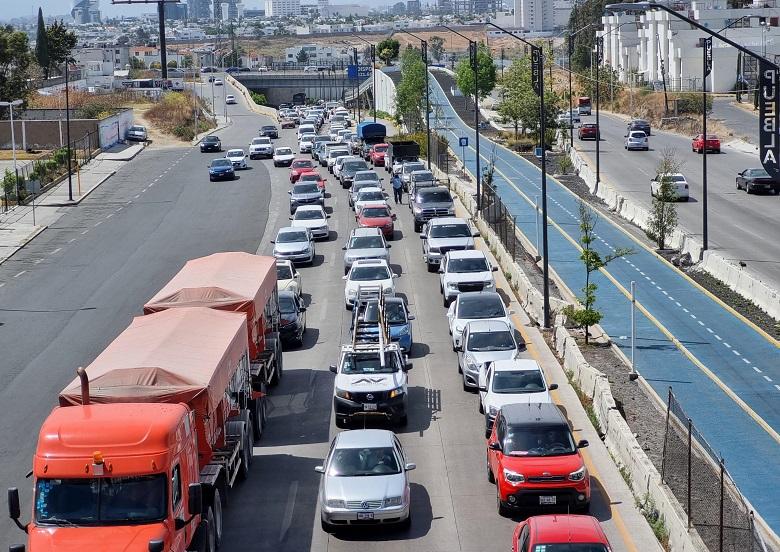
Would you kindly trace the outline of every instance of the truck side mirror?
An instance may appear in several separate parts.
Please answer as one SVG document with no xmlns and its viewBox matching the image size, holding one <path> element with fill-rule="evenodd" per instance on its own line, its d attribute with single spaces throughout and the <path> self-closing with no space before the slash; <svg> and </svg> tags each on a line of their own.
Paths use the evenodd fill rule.
<svg viewBox="0 0 780 552">
<path fill-rule="evenodd" d="M 25 552 L 26 549 L 24 544 L 17 544 L 15 545 L 10 545 L 9 550 L 9 552 Z"/>
<path fill-rule="evenodd" d="M 164 552 L 164 541 L 159 539 L 150 540 L 148 546 L 148 552 Z"/>
<path fill-rule="evenodd" d="M 329 369 L 332 373 L 337 373 L 337 369 L 336 365 L 331 365 L 330 364 Z"/>
<path fill-rule="evenodd" d="M 203 511 L 203 502 L 202 485 L 199 483 L 190 483 L 188 486 L 188 512 L 191 516 L 200 515 Z"/>
<path fill-rule="evenodd" d="M 20 505 L 18 489 L 14 487 L 8 489 L 7 498 L 8 502 L 9 518 L 15 521 L 20 518 Z"/>
<path fill-rule="evenodd" d="M 550 384 L 548 388 L 550 391 L 558 389 L 558 384 Z"/>
</svg>

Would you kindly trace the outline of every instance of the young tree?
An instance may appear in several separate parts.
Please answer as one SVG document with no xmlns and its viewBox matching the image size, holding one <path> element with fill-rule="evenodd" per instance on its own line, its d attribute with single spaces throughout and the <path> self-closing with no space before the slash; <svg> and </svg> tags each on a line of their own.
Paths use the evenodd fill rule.
<svg viewBox="0 0 780 552">
<path fill-rule="evenodd" d="M 309 60 L 309 55 L 304 49 L 300 49 L 296 56 L 296 61 L 301 64 L 306 64 Z"/>
<path fill-rule="evenodd" d="M 385 62 L 390 67 L 392 60 L 397 59 L 399 55 L 400 48 L 400 44 L 398 40 L 388 38 L 381 41 L 376 47 L 377 56 Z"/>
<path fill-rule="evenodd" d="M 588 327 L 599 323 L 602 318 L 602 313 L 595 308 L 597 285 L 591 281 L 591 274 L 599 270 L 614 260 L 635 253 L 631 248 L 617 248 L 602 258 L 600 253 L 593 248 L 595 237 L 594 231 L 597 220 L 593 212 L 584 202 L 580 201 L 579 206 L 580 230 L 581 234 L 580 241 L 582 248 L 580 258 L 585 268 L 585 285 L 582 289 L 584 295 L 578 298 L 583 308 L 577 308 L 573 306 L 569 306 L 562 312 L 584 331 L 586 346 L 589 342 Z"/>
<path fill-rule="evenodd" d="M 167 67 L 172 69 L 176 69 L 178 66 L 178 64 L 176 60 L 171 60 L 167 62 Z"/>
<path fill-rule="evenodd" d="M 77 43 L 77 38 L 74 32 L 68 30 L 62 21 L 56 21 L 46 29 L 48 47 L 50 62 L 50 67 L 58 67 L 65 63 L 71 56 L 71 52 Z"/>
<path fill-rule="evenodd" d="M 38 64 L 44 72 L 44 78 L 49 79 L 50 59 L 48 44 L 48 39 L 46 31 L 46 27 L 41 7 L 39 7 L 38 16 L 38 24 L 37 29 L 35 54 Z"/>
<path fill-rule="evenodd" d="M 503 79 L 500 84 L 502 94 L 502 98 L 498 106 L 498 111 L 504 119 L 512 123 L 515 128 L 515 138 L 517 138 L 518 130 L 520 124 L 538 137 L 538 131 L 540 115 L 539 101 L 532 87 L 530 61 L 529 57 L 523 57 L 515 60 L 511 66 L 505 70 Z M 558 112 L 559 96 L 545 87 L 546 120 L 545 124 L 548 129 L 554 128 Z"/>
<path fill-rule="evenodd" d="M 484 99 L 495 88 L 496 82 L 496 68 L 489 49 L 486 45 L 479 43 L 477 53 L 478 95 L 479 99 Z M 463 58 L 458 63 L 455 70 L 456 74 L 456 83 L 458 87 L 466 96 L 474 96 L 474 72 L 469 58 Z"/>
<path fill-rule="evenodd" d="M 661 158 L 657 167 L 657 177 L 660 181 L 660 186 L 657 192 L 652 198 L 651 210 L 648 222 L 647 236 L 654 240 L 659 249 L 665 249 L 668 238 L 674 231 L 678 220 L 676 208 L 676 203 L 677 198 L 675 189 L 671 179 L 671 175 L 680 172 L 683 164 L 674 148 L 668 147 L 661 151 Z"/>
<path fill-rule="evenodd" d="M 430 38 L 429 43 L 429 51 L 433 59 L 437 62 L 439 62 L 443 59 L 445 51 L 444 43 L 444 39 L 436 35 L 435 35 Z"/>
<path fill-rule="evenodd" d="M 401 77 L 396 89 L 395 106 L 397 116 L 406 123 L 409 128 L 413 131 L 421 127 L 422 115 L 424 109 L 425 87 L 425 65 L 422 59 L 420 50 L 409 46 L 404 51 L 400 59 Z"/>
</svg>

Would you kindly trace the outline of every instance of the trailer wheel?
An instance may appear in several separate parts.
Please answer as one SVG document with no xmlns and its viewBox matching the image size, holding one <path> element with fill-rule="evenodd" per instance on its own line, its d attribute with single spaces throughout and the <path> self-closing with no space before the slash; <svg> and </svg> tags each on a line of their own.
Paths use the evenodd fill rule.
<svg viewBox="0 0 780 552">
<path fill-rule="evenodd" d="M 273 375 L 270 379 L 269 384 L 272 386 L 277 386 L 283 375 L 283 356 L 281 347 L 278 347 L 274 362 L 274 370 Z"/>
<path fill-rule="evenodd" d="M 207 552 L 216 552 L 217 548 L 216 540 L 215 521 L 214 513 L 212 507 L 209 507 L 207 511 L 206 518 L 207 522 L 206 531 L 204 538 L 205 545 L 204 548 Z"/>
<path fill-rule="evenodd" d="M 253 445 L 254 443 L 252 429 L 253 425 L 252 418 L 252 413 L 248 410 L 245 409 L 240 412 L 239 419 L 244 422 L 244 434 L 245 438 L 243 442 L 245 446 L 247 462 L 247 470 L 250 468 L 253 461 Z"/>
<path fill-rule="evenodd" d="M 254 441 L 256 442 L 260 440 L 262 436 L 263 430 L 266 424 L 266 400 L 265 395 L 257 399 L 254 399 L 251 404 L 252 412 L 252 426 Z M 266 391 L 265 385 L 261 384 L 261 391 L 264 395 Z"/>
</svg>

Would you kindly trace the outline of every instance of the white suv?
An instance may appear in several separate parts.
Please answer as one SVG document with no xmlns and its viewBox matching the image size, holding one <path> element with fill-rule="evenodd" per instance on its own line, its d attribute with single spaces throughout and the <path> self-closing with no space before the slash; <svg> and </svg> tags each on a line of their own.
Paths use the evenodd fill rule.
<svg viewBox="0 0 780 552">
<path fill-rule="evenodd" d="M 270 158 L 273 156 L 274 148 L 272 141 L 269 137 L 254 137 L 249 146 L 249 155 L 250 159 L 263 158 Z"/>
<path fill-rule="evenodd" d="M 472 250 L 458 250 L 448 252 L 443 258 L 439 269 L 440 279 L 440 290 L 443 295 L 443 303 L 446 308 L 460 292 L 481 291 L 495 291 L 495 283 L 493 273 L 498 268 L 491 265 L 482 251 Z"/>
<path fill-rule="evenodd" d="M 439 265 L 443 256 L 449 251 L 456 250 L 474 250 L 474 240 L 479 234 L 471 229 L 466 219 L 453 217 L 432 218 L 426 223 L 420 236 L 423 241 L 422 249 L 423 257 L 429 271 L 433 272 Z"/>
<path fill-rule="evenodd" d="M 386 260 L 380 259 L 365 259 L 354 261 L 347 275 L 343 276 L 345 283 L 344 295 L 346 308 L 350 311 L 362 293 L 372 290 L 380 290 L 386 296 L 395 296 L 395 290 L 394 279 L 399 276 L 391 271 Z"/>
</svg>

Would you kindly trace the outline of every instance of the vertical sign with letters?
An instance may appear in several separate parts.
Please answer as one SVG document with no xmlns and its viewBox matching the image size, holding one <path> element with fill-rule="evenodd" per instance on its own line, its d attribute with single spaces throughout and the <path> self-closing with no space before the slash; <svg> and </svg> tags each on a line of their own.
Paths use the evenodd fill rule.
<svg viewBox="0 0 780 552">
<path fill-rule="evenodd" d="M 542 86 L 543 62 L 542 48 L 534 46 L 531 51 L 532 86 L 534 91 L 539 98 L 543 94 Z"/>
<path fill-rule="evenodd" d="M 780 156 L 780 140 L 778 140 L 780 109 L 778 82 L 778 70 L 762 60 L 759 60 L 759 141 L 760 145 L 759 150 L 762 165 L 772 178 L 780 179 L 780 165 L 778 164 Z"/>
<path fill-rule="evenodd" d="M 704 39 L 704 77 L 711 75 L 713 55 L 712 46 L 712 37 L 708 37 Z M 706 91 L 706 85 L 705 88 Z"/>
</svg>

